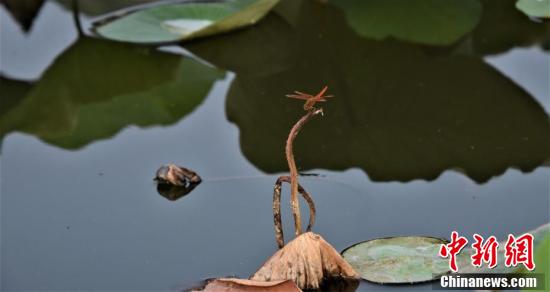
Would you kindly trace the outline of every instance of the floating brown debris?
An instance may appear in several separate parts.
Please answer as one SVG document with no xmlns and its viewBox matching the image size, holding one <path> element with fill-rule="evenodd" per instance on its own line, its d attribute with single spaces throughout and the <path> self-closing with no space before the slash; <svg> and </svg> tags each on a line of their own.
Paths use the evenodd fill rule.
<svg viewBox="0 0 550 292">
<path fill-rule="evenodd" d="M 199 184 L 202 180 L 199 175 L 195 172 L 187 168 L 181 167 L 174 164 L 167 164 L 162 166 L 157 170 L 155 180 L 160 184 L 166 184 L 185 187 L 191 184 Z"/>
<path fill-rule="evenodd" d="M 276 252 L 251 278 L 251 280 L 260 281 L 275 281 L 292 280 L 296 285 L 302 289 L 317 289 L 321 287 L 324 280 L 340 278 L 346 280 L 358 280 L 359 276 L 355 271 L 341 256 L 334 248 L 319 235 L 311 232 L 307 232 L 299 236 L 290 242 L 284 247 Z"/>
<path fill-rule="evenodd" d="M 178 166 L 174 164 L 167 164 L 159 168 L 156 173 L 155 180 L 158 183 L 157 188 L 158 193 L 170 200 L 174 201 L 184 196 L 192 191 L 202 180 L 198 174 L 190 169 Z"/>
</svg>

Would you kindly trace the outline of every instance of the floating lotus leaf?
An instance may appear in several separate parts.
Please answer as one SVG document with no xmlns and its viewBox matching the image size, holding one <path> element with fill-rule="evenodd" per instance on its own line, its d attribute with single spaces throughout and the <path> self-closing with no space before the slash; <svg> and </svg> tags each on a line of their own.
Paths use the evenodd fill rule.
<svg viewBox="0 0 550 292">
<path fill-rule="evenodd" d="M 394 284 L 405 283 L 409 284 L 428 281 L 439 278 L 440 276 L 450 272 L 448 260 L 437 255 L 441 245 L 448 243 L 445 240 L 431 237 L 411 236 L 404 237 L 396 237 L 376 239 L 359 243 L 344 250 L 343 255 L 344 259 L 360 274 L 363 279 L 373 282 L 385 284 L 390 283 Z"/>
<path fill-rule="evenodd" d="M 527 15 L 531 17 L 546 18 L 550 18 L 550 0 L 518 0 L 516 3 L 516 7 L 520 10 Z"/>
<path fill-rule="evenodd" d="M 113 40 L 137 43 L 157 43 L 172 42 L 191 39 L 225 32 L 254 24 L 264 16 L 279 0 L 232 0 L 234 1 L 210 2 L 197 2 L 161 5 L 131 13 L 99 24 L 96 30 L 103 37 Z"/>
<path fill-rule="evenodd" d="M 97 16 L 103 14 L 130 7 L 134 7 L 137 5 L 141 5 L 145 4 L 160 1 L 158 0 L 111 0 L 107 1 L 87 0 L 78 0 L 78 4 L 79 12 L 89 15 L 93 16 Z M 72 9 L 73 5 L 73 0 L 56 0 L 61 4 L 68 9 Z"/>
</svg>

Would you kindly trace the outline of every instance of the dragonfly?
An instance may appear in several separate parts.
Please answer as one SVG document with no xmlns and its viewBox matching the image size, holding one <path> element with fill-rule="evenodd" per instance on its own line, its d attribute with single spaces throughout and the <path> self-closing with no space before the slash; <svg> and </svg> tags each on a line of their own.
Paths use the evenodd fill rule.
<svg viewBox="0 0 550 292">
<path fill-rule="evenodd" d="M 297 99 L 304 100 L 306 101 L 303 107 L 305 109 L 304 110 L 308 111 L 314 108 L 315 104 L 318 102 L 324 102 L 328 100 L 325 98 L 333 97 L 333 95 L 324 95 L 328 89 L 328 86 L 324 86 L 324 87 L 318 94 L 314 96 L 310 94 L 305 93 L 298 91 L 294 91 L 294 94 L 289 94 L 285 96 L 287 97 Z"/>
</svg>

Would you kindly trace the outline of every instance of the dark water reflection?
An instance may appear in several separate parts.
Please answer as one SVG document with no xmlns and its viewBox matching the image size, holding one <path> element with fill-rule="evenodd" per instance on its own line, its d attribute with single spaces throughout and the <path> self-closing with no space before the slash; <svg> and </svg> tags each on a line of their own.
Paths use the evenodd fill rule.
<svg viewBox="0 0 550 292">
<path fill-rule="evenodd" d="M 297 142 L 297 156 L 303 169 L 320 168 L 339 170 L 360 166 L 374 181 L 407 181 L 419 178 L 433 180 L 445 169 L 457 168 L 476 181 L 483 182 L 511 167 L 530 172 L 550 157 L 550 127 L 547 114 L 537 101 L 519 86 L 484 62 L 477 56 L 449 53 L 434 53 L 425 48 L 394 41 L 370 41 L 356 35 L 347 24 L 340 10 L 328 6 L 305 1 L 298 9 L 295 24 L 286 23 L 284 18 L 273 15 L 258 27 L 244 32 L 201 42 L 187 47 L 195 53 L 214 63 L 236 72 L 237 76 L 230 89 L 226 103 L 228 119 L 237 124 L 240 130 L 241 147 L 245 156 L 262 170 L 269 172 L 281 172 L 287 169 L 282 142 L 302 109 L 294 103 L 281 97 L 295 89 L 313 92 L 320 88 L 320 83 L 325 82 L 336 97 L 325 106 L 327 117 L 309 126 Z M 242 46 L 252 57 L 242 60 Z"/>
<path fill-rule="evenodd" d="M 80 148 L 95 140 L 109 138 L 126 126 L 131 124 L 141 126 L 172 124 L 194 109 L 203 99 L 215 80 L 222 78 L 224 73 L 193 60 L 176 55 L 158 52 L 151 49 L 133 48 L 127 45 L 83 37 L 65 51 L 46 71 L 38 82 L 25 91 L 26 95 L 18 105 L 0 118 L 0 137 L 12 131 L 25 132 L 36 136 L 49 143 L 68 149 Z M 9 93 L 19 90 L 21 82 L 2 79 L 2 85 L 6 84 Z"/>
<path fill-rule="evenodd" d="M 86 38 L 70 43 L 75 34 L 70 15 L 56 2 L 45 2 L 29 33 L 24 34 L 2 8 L 2 69 L 0 110 L 1 164 L 1 290 L 175 290 L 209 277 L 251 274 L 275 249 L 271 212 L 271 191 L 277 173 L 286 171 L 282 149 L 287 130 L 301 113 L 301 103 L 282 97 L 293 89 L 316 92 L 325 81 L 337 97 L 326 105 L 326 116 L 309 123 L 295 145 L 299 167 L 325 176 L 303 178 L 303 184 L 315 197 L 319 213 L 315 229 L 340 250 L 356 242 L 377 237 L 414 234 L 448 237 L 452 229 L 470 237 L 472 232 L 499 237 L 525 231 L 549 221 L 549 170 L 541 165 L 548 163 L 550 144 L 548 80 L 548 54 L 544 51 L 546 25 L 527 20 L 501 1 L 483 1 L 484 12 L 476 29 L 457 43 L 444 47 L 420 46 L 395 40 L 375 41 L 359 37 L 347 24 L 343 13 L 335 7 L 311 1 L 288 1 L 257 27 L 184 46 L 220 69 L 181 55 Z M 195 169 L 205 180 L 192 192 L 173 202 L 158 194 L 152 179 L 157 168 L 170 161 Z M 64 41 L 38 42 L 38 31 L 65 22 Z M 359 290 L 402 289 L 424 291 L 431 286 L 385 287 L 362 283 Z M 519 53 L 534 61 L 532 67 L 512 66 Z M 504 34 L 501 23 L 509 23 L 515 33 Z M 291 228 L 289 213 L 284 213 L 285 226 Z"/>
</svg>

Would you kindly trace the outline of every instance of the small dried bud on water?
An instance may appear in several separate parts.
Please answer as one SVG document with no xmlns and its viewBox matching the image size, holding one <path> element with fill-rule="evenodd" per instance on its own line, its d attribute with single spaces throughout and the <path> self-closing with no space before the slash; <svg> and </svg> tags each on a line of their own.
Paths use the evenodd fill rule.
<svg viewBox="0 0 550 292">
<path fill-rule="evenodd" d="M 191 184 L 199 184 L 202 180 L 199 175 L 195 172 L 189 169 L 172 164 L 167 164 L 162 166 L 157 170 L 155 180 L 160 184 L 165 184 L 177 186 L 187 187 Z"/>
<path fill-rule="evenodd" d="M 172 164 L 167 164 L 158 169 L 154 180 L 157 182 L 157 190 L 159 194 L 172 201 L 174 201 L 188 194 L 202 181 L 199 175 L 195 172 L 189 169 Z"/>
</svg>

